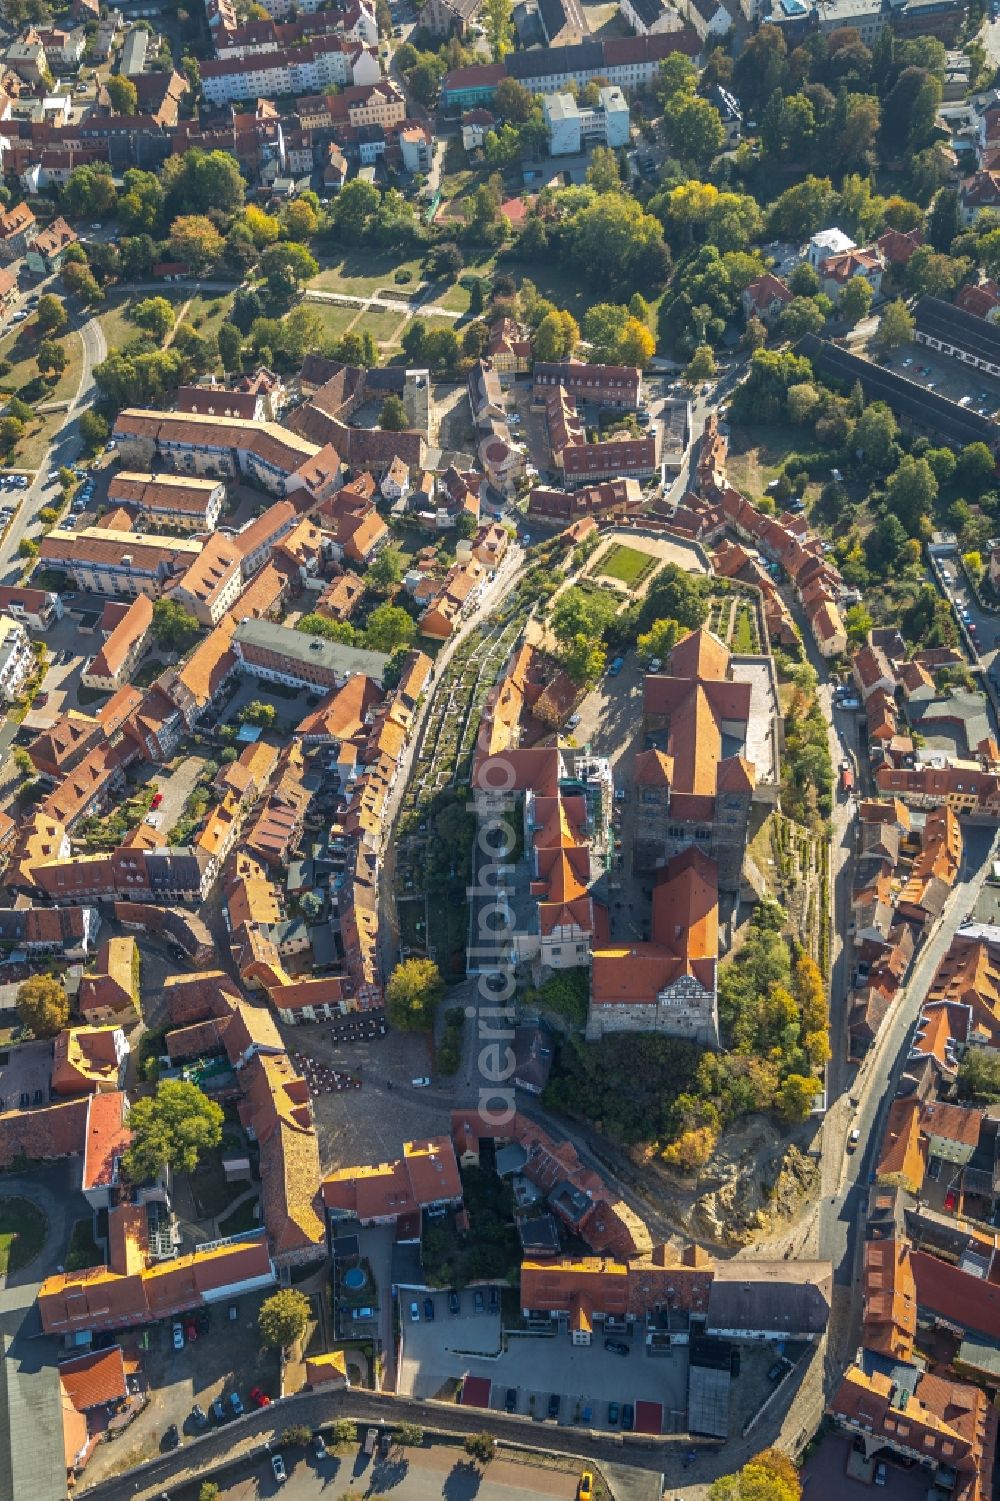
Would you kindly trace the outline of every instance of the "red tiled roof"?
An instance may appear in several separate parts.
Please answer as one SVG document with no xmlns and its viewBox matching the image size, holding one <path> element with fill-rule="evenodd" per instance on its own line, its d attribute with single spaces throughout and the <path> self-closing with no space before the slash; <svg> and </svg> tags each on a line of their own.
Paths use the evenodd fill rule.
<svg viewBox="0 0 1000 1501">
<path fill-rule="evenodd" d="M 63 1389 L 75 1409 L 81 1412 L 112 1402 L 124 1400 L 128 1393 L 122 1348 L 116 1345 L 107 1349 L 89 1352 L 61 1363 L 58 1368 L 59 1379 Z"/>
</svg>

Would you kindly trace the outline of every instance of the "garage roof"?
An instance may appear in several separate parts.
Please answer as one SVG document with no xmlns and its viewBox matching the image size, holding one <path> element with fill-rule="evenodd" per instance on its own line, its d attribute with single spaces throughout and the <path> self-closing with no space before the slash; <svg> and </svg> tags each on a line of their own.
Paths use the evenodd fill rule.
<svg viewBox="0 0 1000 1501">
<path fill-rule="evenodd" d="M 463 1382 L 461 1401 L 462 1405 L 480 1408 L 489 1408 L 492 1385 L 490 1378 L 466 1375 Z"/>
<path fill-rule="evenodd" d="M 662 1404 L 638 1399 L 635 1404 L 635 1432 L 659 1435 L 663 1433 L 663 1409 Z"/>
</svg>

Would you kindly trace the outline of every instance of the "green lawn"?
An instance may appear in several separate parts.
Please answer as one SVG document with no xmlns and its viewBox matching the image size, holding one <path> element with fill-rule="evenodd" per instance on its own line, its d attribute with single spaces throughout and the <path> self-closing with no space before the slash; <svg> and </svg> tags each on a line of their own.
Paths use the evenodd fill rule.
<svg viewBox="0 0 1000 1501">
<path fill-rule="evenodd" d="M 232 305 L 233 296 L 231 292 L 214 293 L 210 292 L 199 292 L 192 300 L 185 319 L 205 337 L 217 337 L 220 328 L 227 318 Z"/>
<path fill-rule="evenodd" d="M 397 253 L 390 249 L 367 247 L 363 250 L 349 250 L 324 265 L 310 284 L 313 288 L 364 297 L 372 296 L 379 289 L 403 297 L 411 296 L 423 278 L 420 258 L 400 261 Z M 399 269 L 411 272 L 411 281 L 403 285 L 396 284 L 394 276 Z"/>
<path fill-rule="evenodd" d="M 310 311 L 315 313 L 320 319 L 324 333 L 331 343 L 338 341 L 347 331 L 349 327 L 360 314 L 357 307 L 331 303 L 309 301 L 307 305 Z"/>
<path fill-rule="evenodd" d="M 12 366 L 0 379 L 0 397 L 17 396 L 33 407 L 47 403 L 65 403 L 74 400 L 80 382 L 83 354 L 81 336 L 73 330 L 59 339 L 68 356 L 67 367 L 54 383 L 41 385 L 34 353 L 40 341 L 36 322 L 32 319 L 0 341 L 0 359 Z M 54 412 L 36 412 L 35 420 L 27 425 L 24 436 L 8 462 L 13 467 L 21 466 L 35 468 L 41 464 L 54 435 L 64 421 L 65 413 L 61 410 Z"/>
<path fill-rule="evenodd" d="M 127 318 L 131 306 L 154 296 L 164 297 L 174 307 L 176 315 L 188 300 L 189 292 L 176 287 L 166 286 L 154 293 L 127 293 L 111 298 L 98 316 L 109 351 L 143 335 L 143 331 Z M 211 300 L 208 294 L 200 294 L 192 300 L 191 312 L 196 310 L 196 304 Z M 231 294 L 222 294 L 223 299 L 231 298 Z"/>
<path fill-rule="evenodd" d="M 104 1261 L 104 1255 L 94 1240 L 92 1219 L 88 1217 L 77 1220 L 73 1226 L 66 1258 L 66 1267 L 68 1271 L 75 1271 L 102 1265 Z"/>
<path fill-rule="evenodd" d="M 616 579 L 628 585 L 634 585 L 655 565 L 656 560 L 651 554 L 617 543 L 604 556 L 599 562 L 595 571 L 598 575 Z"/>
<path fill-rule="evenodd" d="M 406 316 L 384 310 L 373 310 L 362 315 L 355 327 L 357 331 L 369 331 L 377 344 L 397 344 L 410 319 Z"/>
<path fill-rule="evenodd" d="M 20 1197 L 0 1199 L 0 1275 L 14 1273 L 30 1263 L 38 1254 L 44 1244 L 47 1230 L 47 1220 L 44 1214 L 30 1201 Z"/>
<path fill-rule="evenodd" d="M 260 1224 L 259 1212 L 255 1214 L 255 1210 L 259 1210 L 259 1200 L 249 1200 L 219 1220 L 219 1231 L 224 1236 L 230 1236 L 258 1228 Z M 252 1185 L 243 1184 L 243 1189 Z"/>
</svg>

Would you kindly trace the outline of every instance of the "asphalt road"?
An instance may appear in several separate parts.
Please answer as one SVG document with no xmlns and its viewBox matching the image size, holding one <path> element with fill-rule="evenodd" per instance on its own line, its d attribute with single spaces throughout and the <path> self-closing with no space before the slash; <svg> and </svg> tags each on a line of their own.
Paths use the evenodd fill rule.
<svg viewBox="0 0 1000 1501">
<path fill-rule="evenodd" d="M 21 503 L 0 545 L 0 580 L 7 584 L 18 583 L 25 563 L 18 556 L 18 546 L 25 536 L 36 539 L 42 530 L 36 514 L 45 504 L 51 488 L 46 483 L 48 471 L 77 463 L 83 447 L 78 428 L 79 414 L 93 403 L 95 391 L 92 368 L 106 357 L 107 349 L 102 328 L 97 319 L 92 317 L 75 324 L 81 335 L 83 351 L 83 364 L 79 387 L 48 452 L 40 465 L 30 486 L 20 494 Z"/>
<path fill-rule="evenodd" d="M 843 1362 L 856 1346 L 861 1312 L 858 1257 L 870 1178 L 878 1159 L 886 1116 L 908 1056 L 910 1036 L 934 974 L 955 933 L 968 916 L 987 875 L 997 835 L 995 829 L 966 826 L 962 877 L 951 896 L 939 925 L 918 956 L 905 989 L 888 1014 L 874 1045 L 858 1071 L 851 1096 L 845 1097 L 839 1109 L 828 1114 L 824 1128 L 825 1194 L 820 1207 L 819 1255 L 833 1263 L 836 1288 L 834 1318 L 831 1324 L 828 1364 Z M 855 1154 L 845 1154 L 847 1132 L 856 1125 L 862 1133 Z"/>
</svg>

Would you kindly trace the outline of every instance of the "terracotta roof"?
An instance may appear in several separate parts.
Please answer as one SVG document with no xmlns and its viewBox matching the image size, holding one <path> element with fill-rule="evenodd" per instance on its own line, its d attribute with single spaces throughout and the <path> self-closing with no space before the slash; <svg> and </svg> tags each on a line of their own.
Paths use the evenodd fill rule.
<svg viewBox="0 0 1000 1501">
<path fill-rule="evenodd" d="M 928 1136 L 935 1136 L 961 1145 L 974 1147 L 978 1144 L 984 1116 L 981 1111 L 939 1101 L 929 1101 L 924 1104 L 921 1115 L 921 1123 Z"/>
<path fill-rule="evenodd" d="M 392 1162 L 338 1169 L 322 1182 L 323 1203 L 329 1208 L 356 1215 L 362 1222 L 374 1219 L 401 1218 L 414 1213 L 422 1206 L 461 1200 L 462 1186 L 453 1145 L 448 1136 L 404 1143 L 402 1158 Z"/>
<path fill-rule="evenodd" d="M 213 495 L 222 481 L 194 476 L 121 471 L 112 476 L 108 488 L 108 497 L 110 501 L 136 505 L 141 510 L 171 512 L 203 518 Z"/>
<path fill-rule="evenodd" d="M 81 1153 L 85 1146 L 88 1108 L 91 1102 L 87 1096 L 31 1110 L 0 1113 L 0 1167 L 9 1168 L 20 1158 L 35 1161 L 53 1160 Z"/>
<path fill-rule="evenodd" d="M 153 605 L 148 596 L 140 594 L 129 605 L 87 670 L 92 675 L 117 679 L 130 654 L 146 637 L 151 629 L 153 616 Z"/>
<path fill-rule="evenodd" d="M 208 540 L 199 556 L 194 560 L 172 588 L 182 591 L 201 603 L 210 606 L 241 571 L 243 554 L 235 538 L 215 532 Z"/>
<path fill-rule="evenodd" d="M 917 1316 L 916 1288 L 910 1258 L 910 1246 L 903 1240 L 870 1240 L 865 1242 L 863 1284 L 864 1308 L 863 1317 L 865 1346 L 898 1359 L 909 1359 L 913 1353 Z"/>
<path fill-rule="evenodd" d="M 64 1029 L 55 1037 L 52 1076 L 52 1088 L 58 1094 L 93 1093 L 103 1088 L 116 1089 L 119 1075 L 118 1039 L 120 1028 L 108 1027 L 76 1027 Z"/>
<path fill-rule="evenodd" d="M 922 1137 L 920 1118 L 920 1101 L 914 1098 L 908 1097 L 894 1100 L 890 1107 L 880 1158 L 876 1169 L 877 1179 L 881 1182 L 896 1182 L 916 1193 L 922 1184 L 926 1165 L 926 1144 Z"/>
<path fill-rule="evenodd" d="M 123 1352 L 120 1346 L 116 1345 L 107 1349 L 92 1351 L 60 1363 L 58 1367 L 59 1379 L 64 1392 L 77 1411 L 84 1412 L 102 1405 L 124 1400 L 128 1394 Z"/>
</svg>

